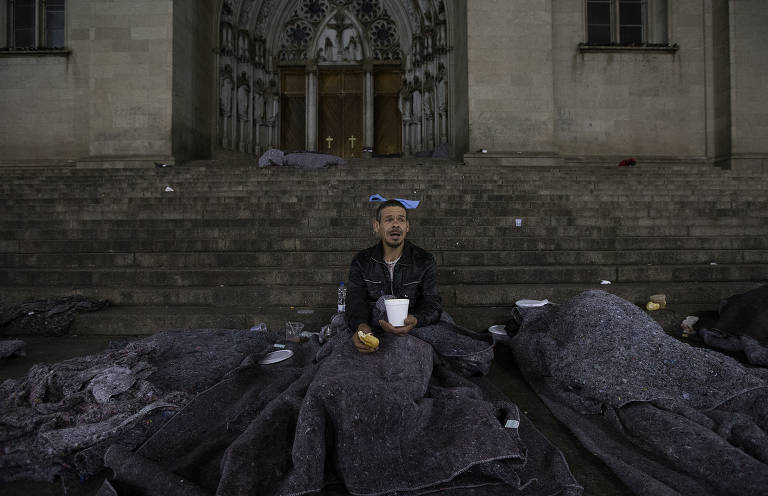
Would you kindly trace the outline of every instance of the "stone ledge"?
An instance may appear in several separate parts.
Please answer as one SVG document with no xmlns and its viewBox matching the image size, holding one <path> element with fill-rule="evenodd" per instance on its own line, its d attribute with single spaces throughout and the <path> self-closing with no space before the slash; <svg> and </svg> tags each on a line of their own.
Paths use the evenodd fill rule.
<svg viewBox="0 0 768 496">
<path fill-rule="evenodd" d="M 93 156 L 76 160 L 76 168 L 96 169 L 103 168 L 121 169 L 144 168 L 154 168 L 156 163 L 175 165 L 175 158 L 166 156 Z"/>
<path fill-rule="evenodd" d="M 592 45 L 584 43 L 579 43 L 578 48 L 580 52 L 585 53 L 614 52 L 641 52 L 645 53 L 649 52 L 666 53 L 676 53 L 679 49 L 679 45 L 675 43 L 676 44 L 661 46 L 633 46 L 611 45 Z"/>
<path fill-rule="evenodd" d="M 30 56 L 61 56 L 68 57 L 71 53 L 71 49 L 38 49 L 34 50 L 0 49 L 0 57 Z"/>
<path fill-rule="evenodd" d="M 548 152 L 535 152 L 513 151 L 501 152 L 496 151 L 487 153 L 477 152 L 464 153 L 464 160 L 465 164 L 475 166 L 552 166 L 563 165 L 562 157 L 556 153 Z"/>
</svg>

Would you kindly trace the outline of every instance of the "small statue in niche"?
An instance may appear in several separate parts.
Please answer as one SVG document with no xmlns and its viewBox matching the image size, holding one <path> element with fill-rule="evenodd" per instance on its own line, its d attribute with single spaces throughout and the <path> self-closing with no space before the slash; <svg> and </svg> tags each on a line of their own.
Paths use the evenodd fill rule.
<svg viewBox="0 0 768 496">
<path fill-rule="evenodd" d="M 264 84 L 261 78 L 257 78 L 254 84 L 253 97 L 253 120 L 252 124 L 253 130 L 253 137 L 252 141 L 253 145 L 253 150 L 255 154 L 261 154 L 261 129 L 264 122 L 265 111 Z"/>
<path fill-rule="evenodd" d="M 222 70 L 220 80 L 219 103 L 220 122 L 219 126 L 220 136 L 220 145 L 225 148 L 230 148 L 231 144 L 230 128 L 232 112 L 232 96 L 234 83 L 232 77 L 232 70 L 231 66 L 227 64 Z"/>
<path fill-rule="evenodd" d="M 437 84 L 436 91 L 437 95 L 438 117 L 439 121 L 438 125 L 440 134 L 439 139 L 440 144 L 447 143 L 448 123 L 447 124 L 448 108 L 448 91 L 447 84 L 448 84 L 445 65 L 441 62 L 438 67 Z"/>
<path fill-rule="evenodd" d="M 227 22 L 222 22 L 221 27 L 221 53 L 226 56 L 231 56 L 234 52 L 233 38 L 232 31 L 232 26 Z"/>
<path fill-rule="evenodd" d="M 248 62 L 250 58 L 249 51 L 249 45 L 250 41 L 249 37 L 248 32 L 244 30 L 240 32 L 238 43 L 238 59 L 242 62 Z"/>
<path fill-rule="evenodd" d="M 238 149 L 242 152 L 248 152 L 250 143 L 249 119 L 250 99 L 250 87 L 247 74 L 244 70 L 238 78 L 237 100 L 238 124 Z"/>
<path fill-rule="evenodd" d="M 435 115 L 434 96 L 435 84 L 434 79 L 430 72 L 426 70 L 425 77 L 423 99 L 424 121 L 424 127 L 425 145 L 428 150 L 434 149 L 434 123 Z"/>
</svg>

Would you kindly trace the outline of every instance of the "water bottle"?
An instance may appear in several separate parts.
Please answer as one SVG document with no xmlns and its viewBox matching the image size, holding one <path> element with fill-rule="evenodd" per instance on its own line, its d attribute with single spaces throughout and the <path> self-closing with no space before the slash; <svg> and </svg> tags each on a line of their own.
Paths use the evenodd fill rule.
<svg viewBox="0 0 768 496">
<path fill-rule="evenodd" d="M 344 285 L 344 282 L 340 282 L 337 291 L 337 312 L 345 312 L 346 302 L 346 295 L 347 289 Z"/>
</svg>

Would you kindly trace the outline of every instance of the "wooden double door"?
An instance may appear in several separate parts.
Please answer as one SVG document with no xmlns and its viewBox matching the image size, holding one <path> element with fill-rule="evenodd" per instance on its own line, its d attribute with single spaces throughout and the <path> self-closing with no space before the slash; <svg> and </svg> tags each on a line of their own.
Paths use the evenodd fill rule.
<svg viewBox="0 0 768 496">
<path fill-rule="evenodd" d="M 398 103 L 401 73 L 394 69 L 378 69 L 372 75 L 373 90 L 369 97 L 372 101 L 366 102 L 365 85 L 366 72 L 358 69 L 319 70 L 318 77 L 316 112 L 306 107 L 305 81 L 306 75 L 303 70 L 286 70 L 282 71 L 281 114 L 281 148 L 292 151 L 307 149 L 306 136 L 316 133 L 317 151 L 337 155 L 347 159 L 361 157 L 365 139 L 366 104 L 373 114 L 368 116 L 373 133 L 369 138 L 376 155 L 395 155 L 401 153 L 402 133 L 402 124 Z M 312 126 L 309 122 L 316 122 L 316 131 Z M 310 118 L 312 114 L 317 115 L 317 120 Z"/>
<path fill-rule="evenodd" d="M 364 95 L 365 75 L 363 71 L 347 70 L 337 70 L 335 71 L 320 71 L 318 77 L 318 149 L 323 152 L 347 158 L 361 157 L 363 145 L 364 127 L 364 112 L 365 106 Z"/>
</svg>

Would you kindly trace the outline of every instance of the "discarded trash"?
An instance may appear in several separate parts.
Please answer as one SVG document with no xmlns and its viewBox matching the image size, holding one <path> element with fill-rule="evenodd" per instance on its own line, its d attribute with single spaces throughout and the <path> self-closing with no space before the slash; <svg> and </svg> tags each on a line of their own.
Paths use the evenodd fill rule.
<svg viewBox="0 0 768 496">
<path fill-rule="evenodd" d="M 515 226 L 517 227 L 521 227 L 522 225 L 522 219 L 520 218 L 516 218 L 515 221 Z"/>
<path fill-rule="evenodd" d="M 682 330 L 683 337 L 688 337 L 688 335 L 695 333 L 694 325 L 700 320 L 698 316 L 687 316 L 682 322 L 680 326 Z"/>
<path fill-rule="evenodd" d="M 250 331 L 259 332 L 268 330 L 267 329 L 267 325 L 263 322 L 257 324 L 250 328 Z"/>
<path fill-rule="evenodd" d="M 172 187 L 168 186 L 167 185 L 164 191 L 167 192 L 174 192 L 174 189 Z"/>
<path fill-rule="evenodd" d="M 156 162 L 154 162 L 154 165 L 158 168 L 163 168 L 170 167 L 173 165 L 171 164 Z"/>
<path fill-rule="evenodd" d="M 646 309 L 650 311 L 655 311 L 660 309 L 660 305 L 657 303 L 652 302 L 648 302 L 646 305 Z"/>
<path fill-rule="evenodd" d="M 667 303 L 666 300 L 666 295 L 664 294 L 654 294 L 649 297 L 649 301 L 653 302 L 659 305 L 661 309 L 662 308 L 665 308 Z"/>
<path fill-rule="evenodd" d="M 607 285 L 611 284 L 611 281 L 607 280 L 601 280 L 600 284 L 603 285 Z"/>
<path fill-rule="evenodd" d="M 623 160 L 617 165 L 622 166 L 634 166 L 636 165 L 636 161 L 634 158 L 631 158 Z"/>
<path fill-rule="evenodd" d="M 719 265 L 715 262 L 710 262 L 710 265 Z"/>
<path fill-rule="evenodd" d="M 301 333 L 304 327 L 304 323 L 299 322 L 286 321 L 285 336 L 288 341 L 301 342 Z"/>
</svg>

